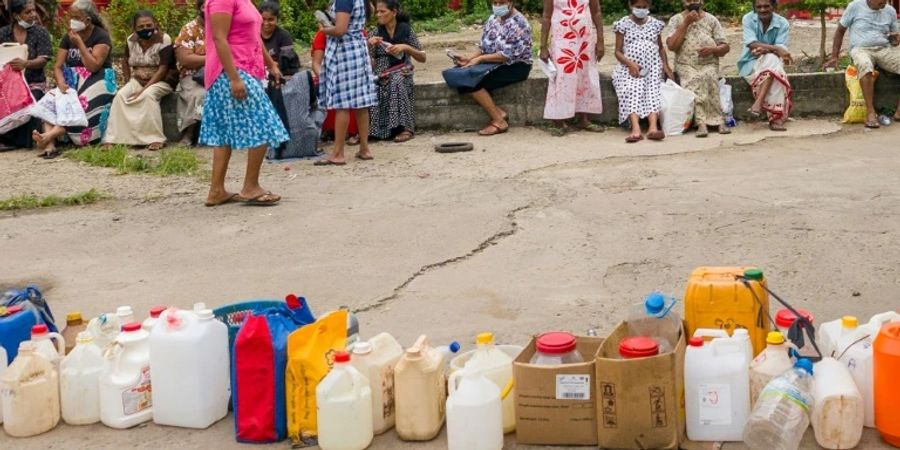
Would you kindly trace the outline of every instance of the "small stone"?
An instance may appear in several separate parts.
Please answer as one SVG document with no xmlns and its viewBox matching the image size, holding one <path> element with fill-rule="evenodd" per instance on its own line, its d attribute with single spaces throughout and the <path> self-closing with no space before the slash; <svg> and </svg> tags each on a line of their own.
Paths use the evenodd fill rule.
<svg viewBox="0 0 900 450">
<path fill-rule="evenodd" d="M 857 297 L 861 296 L 861 293 L 858 291 L 855 290 L 851 292 L 853 297 Z"/>
</svg>

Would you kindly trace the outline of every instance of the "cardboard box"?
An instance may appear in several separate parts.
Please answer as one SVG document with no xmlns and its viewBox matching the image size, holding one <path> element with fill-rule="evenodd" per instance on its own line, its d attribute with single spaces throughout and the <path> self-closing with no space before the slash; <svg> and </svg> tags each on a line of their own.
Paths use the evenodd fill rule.
<svg viewBox="0 0 900 450">
<path fill-rule="evenodd" d="M 595 359 L 598 421 L 598 443 L 601 448 L 616 449 L 678 449 L 685 432 L 684 385 L 683 375 L 684 371 L 685 335 L 683 328 L 674 351 L 653 357 L 634 359 L 623 359 L 619 358 L 618 345 L 622 338 L 627 336 L 627 323 L 621 322 L 598 349 Z"/>
<path fill-rule="evenodd" d="M 605 339 L 596 337 L 577 337 L 577 349 L 585 359 L 584 363 L 555 366 L 531 365 L 530 361 L 535 352 L 535 339 L 521 352 L 514 362 L 514 371 L 516 402 L 516 444 L 597 446 L 596 394 L 594 356 Z"/>
</svg>

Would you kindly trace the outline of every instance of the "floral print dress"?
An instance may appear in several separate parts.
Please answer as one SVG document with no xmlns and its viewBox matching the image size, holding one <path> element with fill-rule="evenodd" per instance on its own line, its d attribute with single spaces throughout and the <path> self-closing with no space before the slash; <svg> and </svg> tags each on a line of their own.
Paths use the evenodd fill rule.
<svg viewBox="0 0 900 450">
<path fill-rule="evenodd" d="M 719 56 L 699 56 L 698 52 L 701 48 L 714 46 L 727 42 L 723 29 L 719 21 L 711 14 L 704 12 L 700 20 L 690 25 L 685 34 L 684 41 L 679 49 L 675 54 L 675 71 L 679 78 L 681 86 L 695 94 L 695 100 L 694 119 L 696 123 L 717 126 L 723 123 L 718 81 L 719 75 Z M 684 20 L 684 14 L 680 13 L 671 18 L 668 25 L 672 34 Z"/>
<path fill-rule="evenodd" d="M 601 92 L 598 71 L 596 67 L 596 31 L 593 25 L 588 0 L 554 0 L 554 8 L 551 20 L 550 41 L 550 59 L 556 65 L 557 73 L 555 80 L 549 80 L 544 112 L 544 118 L 552 120 L 562 120 L 574 117 L 576 113 L 601 114 L 602 110 Z"/>
</svg>

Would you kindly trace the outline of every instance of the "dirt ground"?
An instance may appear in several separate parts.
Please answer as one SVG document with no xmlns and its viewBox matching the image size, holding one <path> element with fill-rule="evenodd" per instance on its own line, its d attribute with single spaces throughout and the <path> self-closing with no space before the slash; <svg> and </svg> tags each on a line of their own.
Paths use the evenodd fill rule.
<svg viewBox="0 0 900 450">
<path fill-rule="evenodd" d="M 420 83 L 438 81 L 442 80 L 441 72 L 450 66 L 450 61 L 445 55 L 444 49 L 451 48 L 461 54 L 473 51 L 480 40 L 481 32 L 479 27 L 474 26 L 461 32 L 426 35 L 421 36 L 420 40 L 426 51 L 428 58 L 425 64 L 416 63 L 416 82 Z M 790 49 L 795 59 L 803 57 L 819 57 L 820 30 L 818 21 L 800 20 L 791 20 Z M 736 64 L 741 54 L 742 42 L 742 33 L 739 22 L 735 23 L 723 22 L 731 51 L 720 60 L 720 73 L 724 76 L 737 76 Z M 602 74 L 610 75 L 617 63 L 614 55 L 615 37 L 612 25 L 606 25 L 604 29 L 605 55 L 598 65 Z M 833 34 L 837 23 L 829 23 L 827 29 L 826 49 L 830 53 Z M 538 66 L 534 64 L 531 76 L 544 76 Z M 538 21 L 532 21 L 532 25 L 537 31 L 540 26 Z M 669 61 L 674 61 L 674 56 L 670 53 Z M 848 51 L 845 41 L 844 51 Z"/>
<path fill-rule="evenodd" d="M 482 138 L 469 134 L 421 135 L 406 144 L 375 144 L 373 162 L 352 161 L 344 168 L 315 168 L 310 161 L 264 165 L 264 185 L 286 198 L 278 207 L 262 208 L 234 205 L 204 209 L 205 183 L 200 179 L 123 175 L 61 159 L 50 162 L 35 158 L 34 150 L 0 153 L 0 197 L 24 193 L 63 195 L 94 188 L 115 198 L 95 205 L 0 214 L 0 288 L 38 282 L 59 317 L 76 309 L 90 317 L 127 303 L 142 312 L 159 303 L 187 307 L 200 300 L 213 307 L 243 299 L 274 298 L 292 291 L 308 297 L 315 312 L 325 312 L 346 304 L 359 311 L 363 336 L 387 330 L 408 346 L 423 332 L 438 344 L 457 339 L 470 348 L 477 332 L 492 330 L 502 343 L 525 343 L 532 334 L 552 329 L 610 331 L 633 304 L 654 289 L 681 296 L 691 269 L 703 265 L 756 265 L 764 269 L 771 287 L 824 322 L 851 313 L 863 317 L 898 307 L 900 239 L 895 231 L 900 212 L 897 147 L 900 125 L 870 132 L 824 119 L 790 122 L 788 134 L 777 135 L 756 124 L 741 124 L 731 136 L 672 136 L 662 143 L 625 144 L 622 130 L 554 138 L 538 129 L 516 128 L 501 137 Z M 203 431 L 145 425 L 129 431 L 61 425 L 47 435 L 14 440 L 0 432 L 0 448 L 22 450 L 123 448 L 236 449 L 230 417 Z M 375 439 L 372 449 L 445 448 L 444 438 L 423 444 L 403 444 L 391 432 Z M 432 152 L 434 142 L 472 140 L 474 152 L 446 155 Z M 237 189 L 244 157 L 237 152 L 228 181 Z M 870 429 L 859 449 L 887 449 Z M 815 448 L 809 432 L 803 448 Z M 511 435 L 506 448 L 517 447 Z"/>
</svg>

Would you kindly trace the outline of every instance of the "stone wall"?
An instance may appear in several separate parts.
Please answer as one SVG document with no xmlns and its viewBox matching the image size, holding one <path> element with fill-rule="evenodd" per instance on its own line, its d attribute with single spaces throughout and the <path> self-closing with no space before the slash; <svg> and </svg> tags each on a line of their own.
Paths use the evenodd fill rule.
<svg viewBox="0 0 900 450">
<path fill-rule="evenodd" d="M 467 96 L 463 96 L 440 82 L 416 84 L 416 113 L 418 128 L 423 129 L 473 130 L 482 128 L 488 120 L 482 109 Z M 814 73 L 810 74 L 794 74 L 789 76 L 794 93 L 794 105 L 793 116 L 827 116 L 840 117 L 848 105 L 848 96 L 843 73 Z M 543 110 L 547 79 L 542 77 L 533 77 L 523 82 L 497 91 L 494 98 L 498 105 L 509 113 L 511 122 L 517 125 L 536 125 L 543 122 Z M 876 84 L 877 106 L 895 107 L 900 93 L 900 77 L 893 75 L 881 75 Z M 733 88 L 733 98 L 735 105 L 735 115 L 739 120 L 747 118 L 747 112 L 752 102 L 752 96 L 748 85 L 741 77 L 730 77 L 726 80 Z M 616 96 L 610 78 L 601 74 L 601 84 L 604 113 L 598 118 L 602 123 L 615 124 L 617 116 Z M 162 112 L 166 135 L 170 141 L 178 141 L 176 106 L 175 95 L 170 95 L 162 100 Z"/>
</svg>

